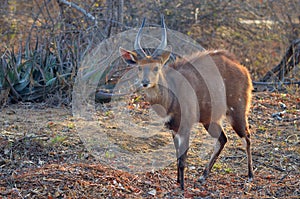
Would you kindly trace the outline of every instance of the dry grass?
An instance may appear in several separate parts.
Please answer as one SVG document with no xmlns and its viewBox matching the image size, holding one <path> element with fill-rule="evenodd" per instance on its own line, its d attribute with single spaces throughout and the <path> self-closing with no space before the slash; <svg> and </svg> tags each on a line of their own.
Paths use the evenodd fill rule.
<svg viewBox="0 0 300 199">
<path fill-rule="evenodd" d="M 300 97 L 296 95 L 269 93 L 256 93 L 254 96 L 250 122 L 253 142 L 253 156 L 255 171 L 255 178 L 253 182 L 247 184 L 245 153 L 241 142 L 230 128 L 225 128 L 229 137 L 229 142 L 213 169 L 212 173 L 205 184 L 198 184 L 197 179 L 208 159 L 208 155 L 201 157 L 199 149 L 205 140 L 194 139 L 189 154 L 186 179 L 186 188 L 185 193 L 179 190 L 175 181 L 176 175 L 175 162 L 164 169 L 153 172 L 149 171 L 137 174 L 133 174 L 110 168 L 100 163 L 87 151 L 80 140 L 76 131 L 74 121 L 68 109 L 47 108 L 42 105 L 25 104 L 6 107 L 1 111 L 0 124 L 1 169 L 0 192 L 2 198 L 117 198 L 150 198 L 154 197 L 177 198 L 207 197 L 252 198 L 297 198 L 300 193 L 299 187 L 300 169 L 300 132 L 299 108 Z M 282 122 L 274 118 L 271 115 L 280 111 L 279 101 L 287 105 L 287 112 L 282 117 Z"/>
</svg>

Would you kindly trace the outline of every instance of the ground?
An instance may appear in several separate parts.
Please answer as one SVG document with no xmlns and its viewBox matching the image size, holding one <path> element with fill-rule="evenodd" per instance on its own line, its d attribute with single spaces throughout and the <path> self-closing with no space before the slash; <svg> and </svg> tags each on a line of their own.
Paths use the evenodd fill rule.
<svg viewBox="0 0 300 199">
<path fill-rule="evenodd" d="M 300 198 L 300 99 L 299 94 L 263 93 L 254 93 L 249 122 L 252 134 L 252 148 L 255 178 L 252 182 L 247 182 L 246 158 L 243 144 L 230 128 L 226 127 L 229 140 L 219 159 L 215 165 L 211 174 L 205 183 L 199 184 L 197 180 L 209 158 L 209 154 L 200 157 L 198 148 L 205 140 L 194 138 L 191 144 L 185 178 L 185 192 L 181 191 L 176 181 L 176 166 L 175 161 L 165 168 L 157 171 L 147 171 L 136 174 L 114 169 L 104 165 L 89 152 L 79 137 L 71 109 L 67 108 L 51 108 L 42 104 L 24 104 L 11 105 L 3 107 L 0 114 L 0 198 L 137 198 L 287 198 Z M 99 123 L 103 122 L 103 114 L 99 114 Z M 286 106 L 286 111 L 282 112 L 284 105 Z M 130 103 L 127 108 L 134 108 Z"/>
</svg>

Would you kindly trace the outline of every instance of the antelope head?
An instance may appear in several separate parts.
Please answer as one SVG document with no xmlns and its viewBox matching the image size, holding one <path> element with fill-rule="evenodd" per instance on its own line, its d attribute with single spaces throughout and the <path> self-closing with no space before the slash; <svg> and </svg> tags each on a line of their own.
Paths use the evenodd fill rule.
<svg viewBox="0 0 300 199">
<path fill-rule="evenodd" d="M 140 44 L 142 31 L 145 24 L 146 19 L 144 18 L 135 39 L 134 46 L 135 51 L 130 51 L 120 47 L 120 53 L 123 59 L 127 64 L 134 65 L 138 68 L 138 76 L 142 87 L 147 88 L 151 88 L 156 86 L 158 82 L 162 69 L 166 62 L 169 60 L 171 51 L 164 51 L 167 45 L 167 36 L 165 24 L 163 15 L 161 18 L 161 24 L 162 34 L 161 41 L 160 45 L 156 48 L 152 54 L 148 55 L 143 49 Z"/>
</svg>

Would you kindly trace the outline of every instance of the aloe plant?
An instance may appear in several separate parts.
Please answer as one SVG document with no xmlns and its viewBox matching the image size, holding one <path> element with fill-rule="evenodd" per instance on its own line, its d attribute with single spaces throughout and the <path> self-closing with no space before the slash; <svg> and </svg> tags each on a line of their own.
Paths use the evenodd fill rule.
<svg viewBox="0 0 300 199">
<path fill-rule="evenodd" d="M 54 92 L 58 88 L 60 83 L 64 82 L 64 83 L 68 82 L 67 78 L 71 76 L 72 69 L 68 69 L 66 70 L 62 68 L 63 64 L 59 64 L 57 53 L 53 52 L 48 48 L 44 48 L 44 45 L 40 43 L 37 39 L 34 48 L 30 48 L 29 41 L 24 48 L 20 44 L 20 46 L 16 54 L 14 48 L 8 49 L 7 47 L 4 52 L 2 52 L 0 66 L 0 90 L 10 89 L 10 98 L 16 101 L 20 100 L 27 101 L 44 100 L 48 93 Z M 65 60 L 60 60 L 61 63 L 65 63 Z"/>
<path fill-rule="evenodd" d="M 85 32 L 78 34 L 72 35 L 67 32 L 62 32 L 56 35 L 53 34 L 45 36 L 43 40 L 38 37 L 34 40 L 29 37 L 23 46 L 21 42 L 17 49 L 12 46 L 6 48 L 0 52 L 0 90 L 9 91 L 9 99 L 13 101 L 45 101 L 49 95 L 56 95 L 66 102 L 71 101 L 73 85 L 77 71 L 81 61 L 85 54 L 90 51 L 94 44 L 94 34 L 90 35 Z M 102 85 L 107 83 L 107 80 L 116 72 L 112 66 L 102 78 L 99 83 Z M 2 94 L 0 93 L 0 98 Z"/>
</svg>

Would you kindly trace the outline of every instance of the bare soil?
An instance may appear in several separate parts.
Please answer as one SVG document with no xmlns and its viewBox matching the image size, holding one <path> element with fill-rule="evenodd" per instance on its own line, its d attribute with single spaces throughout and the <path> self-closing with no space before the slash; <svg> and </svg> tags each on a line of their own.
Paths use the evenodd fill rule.
<svg viewBox="0 0 300 199">
<path fill-rule="evenodd" d="M 0 122 L 0 198 L 137 198 L 300 198 L 300 98 L 299 94 L 265 93 L 254 93 L 251 112 L 249 118 L 252 134 L 252 143 L 255 177 L 252 182 L 247 182 L 246 156 L 242 142 L 228 126 L 226 129 L 229 140 L 207 181 L 201 185 L 197 181 L 210 155 L 200 158 L 198 147 L 203 141 L 195 137 L 191 145 L 185 179 L 186 183 L 185 192 L 181 191 L 176 181 L 176 160 L 165 168 L 158 171 L 149 171 L 137 174 L 133 174 L 111 168 L 102 164 L 87 151 L 76 130 L 76 125 L 69 108 L 51 108 L 41 104 L 20 104 L 7 106 L 1 109 Z M 104 122 L 103 115 L 99 114 L 99 122 Z M 282 112 L 282 103 L 286 105 L 286 111 Z M 163 144 L 162 140 L 157 139 L 158 144 Z M 139 142 L 139 147 L 144 147 L 143 143 Z"/>
</svg>

